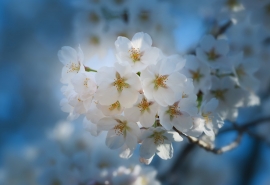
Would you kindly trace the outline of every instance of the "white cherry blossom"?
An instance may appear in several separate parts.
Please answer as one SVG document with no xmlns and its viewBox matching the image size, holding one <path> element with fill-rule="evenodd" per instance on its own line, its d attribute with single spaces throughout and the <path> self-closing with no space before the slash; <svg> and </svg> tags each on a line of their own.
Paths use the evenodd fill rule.
<svg viewBox="0 0 270 185">
<path fill-rule="evenodd" d="M 183 140 L 179 135 L 179 134 L 173 131 L 166 131 L 164 128 L 160 127 L 155 128 L 151 127 L 143 132 L 141 137 L 142 141 L 142 143 L 140 149 L 140 156 L 144 159 L 152 159 L 155 154 L 156 154 L 161 158 L 165 160 L 170 159 L 173 157 L 173 151 L 172 142 L 179 142 Z"/>
<path fill-rule="evenodd" d="M 179 56 L 173 56 L 167 57 L 160 61 L 155 65 L 151 65 L 147 67 L 143 72 L 142 70 L 141 76 L 142 84 L 145 96 L 149 100 L 154 100 L 162 106 L 172 105 L 175 101 L 177 92 L 181 91 L 183 83 L 186 81 L 186 77 L 178 72 L 185 65 L 185 61 L 178 57 Z"/>
<path fill-rule="evenodd" d="M 154 101 L 148 101 L 144 95 L 139 95 L 138 101 L 135 104 L 132 108 L 127 109 L 126 108 L 124 112 L 126 117 L 130 117 L 129 118 L 134 120 L 135 121 L 139 121 L 142 126 L 145 127 L 150 127 L 155 123 L 156 119 L 156 115 L 158 112 L 159 105 Z"/>
<path fill-rule="evenodd" d="M 99 120 L 97 127 L 99 130 L 103 130 L 108 131 L 106 141 L 106 145 L 111 149 L 117 149 L 121 147 L 122 147 L 122 152 L 120 156 L 126 158 L 127 158 L 131 157 L 135 148 L 137 144 L 138 138 L 140 134 L 140 130 L 137 124 L 137 123 L 128 120 L 124 117 L 120 115 L 117 115 L 113 117 L 105 117 Z"/>
<path fill-rule="evenodd" d="M 186 61 L 187 59 L 185 66 L 181 71 L 187 78 L 193 78 L 194 88 L 195 93 L 198 93 L 200 89 L 203 92 L 207 91 L 210 87 L 211 83 L 210 76 L 210 70 L 208 66 L 197 58 L 197 57 L 193 55 L 190 55 L 186 56 Z"/>
<path fill-rule="evenodd" d="M 62 75 L 61 82 L 66 84 L 70 82 L 71 78 L 80 71 L 81 65 L 83 65 L 84 59 L 84 55 L 80 47 L 78 47 L 78 51 L 77 51 L 71 47 L 67 46 L 63 46 L 58 52 L 58 57 L 62 64 L 63 62 L 64 66 L 62 70 Z"/>
<path fill-rule="evenodd" d="M 199 46 L 196 50 L 196 54 L 199 59 L 207 65 L 212 68 L 216 69 L 220 67 L 228 67 L 227 63 L 227 59 L 226 57 L 229 51 L 229 46 L 226 40 L 222 39 L 217 40 L 211 35 L 207 35 L 203 37 L 200 42 L 200 48 Z"/>
<path fill-rule="evenodd" d="M 156 63 L 160 56 L 161 51 L 157 48 L 151 46 L 152 44 L 152 40 L 150 36 L 146 33 L 140 32 L 134 35 L 131 41 L 125 37 L 118 37 L 115 43 L 115 44 L 117 51 L 117 57 L 120 63 L 124 63 L 128 64 L 132 67 L 132 71 L 134 72 L 138 72 L 144 69 L 149 65 L 152 64 L 156 64 Z"/>
<path fill-rule="evenodd" d="M 141 89 L 141 83 L 139 78 L 138 75 L 132 72 L 130 67 L 128 66 L 123 66 L 117 63 L 116 62 L 114 67 L 104 67 L 100 69 L 96 75 L 96 79 L 98 86 L 98 90 L 97 90 L 95 98 L 98 100 L 101 105 L 111 105 L 116 102 L 119 101 L 120 105 L 127 108 L 132 107 L 135 102 L 136 102 L 138 98 L 139 92 Z"/>
</svg>

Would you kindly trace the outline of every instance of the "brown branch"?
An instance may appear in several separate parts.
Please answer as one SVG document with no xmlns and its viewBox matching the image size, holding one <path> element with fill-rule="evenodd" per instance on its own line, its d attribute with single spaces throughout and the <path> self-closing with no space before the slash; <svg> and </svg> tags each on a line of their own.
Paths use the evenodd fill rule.
<svg viewBox="0 0 270 185">
<path fill-rule="evenodd" d="M 173 131 L 174 129 L 179 135 L 188 139 L 190 143 L 194 144 L 206 150 L 207 151 L 211 152 L 215 154 L 221 154 L 231 150 L 235 148 L 240 144 L 242 137 L 243 132 L 239 132 L 238 136 L 237 137 L 234 141 L 227 145 L 220 148 L 215 148 L 211 145 L 210 144 L 195 137 L 189 136 L 176 129 L 177 128 L 173 127 Z"/>
</svg>

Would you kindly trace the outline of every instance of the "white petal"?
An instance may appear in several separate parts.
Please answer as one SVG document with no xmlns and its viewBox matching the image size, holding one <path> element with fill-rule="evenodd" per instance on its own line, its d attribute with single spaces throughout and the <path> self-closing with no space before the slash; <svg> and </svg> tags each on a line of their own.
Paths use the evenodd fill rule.
<svg viewBox="0 0 270 185">
<path fill-rule="evenodd" d="M 127 131 L 126 140 L 126 141 L 123 147 L 122 146 L 122 151 L 120 155 L 120 157 L 125 158 L 130 158 L 132 156 L 135 149 L 137 145 L 137 137 L 136 137 L 132 134 L 128 132 Z"/>
<path fill-rule="evenodd" d="M 117 126 L 117 122 L 111 117 L 105 117 L 99 120 L 97 125 L 100 130 L 108 130 L 112 129 L 116 124 Z"/>
<path fill-rule="evenodd" d="M 121 147 L 125 143 L 125 139 L 124 136 L 120 134 L 121 135 L 117 135 L 115 132 L 115 130 L 111 129 L 113 130 L 109 130 L 106 138 L 106 145 L 111 149 L 117 149 Z"/>
<path fill-rule="evenodd" d="M 138 33 L 137 33 L 133 36 L 132 41 L 132 46 L 135 48 L 139 48 L 141 52 L 149 48 L 149 46 L 150 48 L 152 44 L 152 40 L 151 37 L 146 33 L 140 32 Z"/>
<path fill-rule="evenodd" d="M 140 117 L 141 111 L 140 113 L 140 109 L 137 107 L 131 107 L 133 108 L 128 108 L 124 110 L 125 117 L 130 120 L 134 122 L 138 122 Z"/>
<path fill-rule="evenodd" d="M 183 139 L 177 132 L 173 131 L 168 131 L 163 134 L 163 135 L 167 137 L 169 141 L 174 142 L 172 141 L 176 142 L 180 142 L 184 140 Z"/>
<path fill-rule="evenodd" d="M 116 49 L 120 52 L 123 52 L 128 53 L 130 48 L 131 48 L 131 44 L 130 40 L 125 37 L 123 37 L 119 36 L 115 42 Z"/>
<path fill-rule="evenodd" d="M 159 145 L 158 147 L 157 145 L 157 152 L 156 152 L 159 157 L 165 160 L 170 159 L 173 157 L 173 148 L 171 142 L 167 140 L 164 140 L 164 143 Z"/>
<path fill-rule="evenodd" d="M 153 141 L 153 138 L 148 138 L 144 140 L 143 141 L 140 148 L 140 155 L 142 158 L 149 159 L 154 156 L 154 155 L 156 151 L 156 146 Z"/>
</svg>

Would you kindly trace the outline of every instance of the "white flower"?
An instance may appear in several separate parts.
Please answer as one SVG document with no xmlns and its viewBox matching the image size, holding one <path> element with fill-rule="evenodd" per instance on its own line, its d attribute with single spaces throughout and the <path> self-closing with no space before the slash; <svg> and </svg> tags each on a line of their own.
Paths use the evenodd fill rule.
<svg viewBox="0 0 270 185">
<path fill-rule="evenodd" d="M 181 71 L 187 78 L 192 78 L 193 80 L 195 90 L 195 93 L 198 93 L 200 89 L 203 92 L 209 90 L 211 84 L 210 75 L 210 71 L 209 67 L 199 60 L 196 56 L 192 55 L 189 55 L 185 58 L 187 59 L 186 63 L 184 67 Z"/>
<path fill-rule="evenodd" d="M 64 66 L 62 70 L 62 75 L 61 82 L 67 84 L 65 83 L 69 83 L 72 77 L 79 72 L 82 64 L 83 66 L 84 55 L 80 47 L 78 47 L 78 51 L 77 51 L 71 47 L 67 46 L 63 46 L 58 52 L 58 57 L 60 61 L 64 64 Z"/>
<path fill-rule="evenodd" d="M 242 59 L 242 53 L 239 54 L 233 57 L 231 57 L 231 60 L 233 68 L 233 72 L 236 78 L 237 82 L 238 85 L 247 90 L 251 91 L 255 91 L 258 89 L 259 85 L 259 80 L 254 77 L 254 73 L 258 70 L 259 66 L 260 63 L 250 58 L 246 59 Z"/>
<path fill-rule="evenodd" d="M 74 108 L 74 112 L 78 114 L 83 114 L 87 112 L 89 107 L 90 107 L 92 101 L 92 97 L 85 99 L 81 96 L 78 94 L 74 92 L 73 94 L 68 97 L 68 103 Z"/>
<path fill-rule="evenodd" d="M 158 111 L 159 106 L 158 105 L 156 102 L 147 100 L 145 96 L 140 94 L 138 100 L 132 108 L 126 109 L 124 110 L 125 116 L 130 118 L 137 122 L 138 120 L 140 123 L 143 127 L 150 127 L 154 124 L 156 119 L 156 115 Z"/>
<path fill-rule="evenodd" d="M 128 66 L 123 66 L 117 63 L 115 63 L 115 67 L 104 67 L 100 69 L 96 75 L 96 80 L 98 85 L 98 89 L 96 93 L 96 98 L 102 106 L 103 105 L 110 105 L 118 101 L 124 107 L 128 108 L 132 106 L 136 102 L 138 98 L 139 92 L 141 89 L 141 83 L 139 78 L 137 74 L 131 72 L 131 68 Z"/>
<path fill-rule="evenodd" d="M 72 77 L 71 82 L 74 88 L 74 91 L 78 93 L 83 99 L 92 98 L 97 89 L 97 87 L 96 85 L 91 78 L 93 76 L 89 73 L 91 72 L 85 72 L 84 66 L 83 68 L 81 65 L 81 69 L 79 73 L 75 74 L 73 78 Z"/>
<path fill-rule="evenodd" d="M 199 46 L 196 50 L 196 54 L 199 59 L 210 67 L 215 68 L 226 67 L 227 63 L 226 58 L 226 56 L 229 51 L 229 46 L 226 40 L 217 40 L 211 35 L 207 35 L 202 38 L 200 42 L 200 48 Z"/>
<path fill-rule="evenodd" d="M 165 129 L 170 130 L 174 127 L 183 132 L 185 132 L 189 130 L 193 125 L 193 124 L 190 112 L 194 113 L 194 110 L 197 111 L 196 109 L 196 105 L 192 105 L 188 99 L 183 99 L 179 101 L 178 101 L 171 105 L 164 107 L 161 106 L 159 111 L 160 123 Z"/>
<path fill-rule="evenodd" d="M 204 96 L 205 100 L 212 100 L 210 99 L 215 98 L 220 101 L 217 110 L 217 111 L 223 119 L 225 119 L 234 120 L 237 116 L 238 113 L 237 108 L 241 106 L 243 106 L 246 93 L 241 88 L 237 87 L 235 81 L 230 77 L 229 77 L 218 78 L 214 76 L 210 79 L 212 79 L 212 84 L 210 92 L 208 93 Z"/>
<path fill-rule="evenodd" d="M 148 100 L 154 100 L 159 104 L 163 106 L 165 106 L 170 105 L 174 103 L 176 98 L 176 93 L 181 91 L 183 84 L 186 80 L 186 77 L 178 72 L 185 64 L 185 61 L 182 60 L 178 57 L 174 55 L 166 58 L 160 61 L 155 65 L 151 65 L 147 67 L 143 72 L 142 70 L 141 76 L 142 84 L 144 92 L 145 95 Z"/>
<path fill-rule="evenodd" d="M 151 127 L 142 133 L 141 140 L 142 138 L 142 143 L 140 149 L 140 156 L 144 159 L 152 159 L 155 154 L 155 153 L 161 158 L 165 160 L 170 159 L 173 157 L 173 150 L 172 143 L 173 141 L 178 142 L 182 141 L 183 139 L 179 135 L 179 134 L 173 131 L 166 131 L 164 128 L 160 127 L 155 128 Z"/>
<path fill-rule="evenodd" d="M 223 126 L 224 122 L 218 114 L 216 110 L 218 106 L 219 102 L 217 99 L 213 98 L 211 100 L 207 102 L 205 101 L 203 102 L 201 107 L 200 114 L 204 123 L 204 133 L 210 137 L 215 138 L 215 132 L 220 128 Z"/>
<path fill-rule="evenodd" d="M 124 117 L 120 115 L 117 115 L 113 117 L 105 117 L 99 120 L 97 126 L 99 130 L 104 130 L 108 131 L 107 137 L 106 140 L 106 145 L 111 149 L 117 149 L 121 147 L 122 147 L 122 153 L 121 157 L 127 158 L 131 157 L 135 148 L 137 144 L 138 138 L 140 134 L 140 130 L 137 124 L 137 123 L 129 121 Z"/>
<path fill-rule="evenodd" d="M 152 39 L 151 38 L 148 34 L 142 32 L 138 32 L 140 33 L 137 33 L 133 36 L 132 41 L 124 37 L 118 37 L 115 43 L 116 48 L 118 53 L 117 52 L 117 57 L 120 63 L 127 63 L 132 67 L 132 71 L 135 72 L 141 71 L 141 70 L 145 69 L 148 65 L 156 63 L 159 57 L 161 52 L 158 48 L 152 47 L 151 48 L 152 43 Z"/>
</svg>

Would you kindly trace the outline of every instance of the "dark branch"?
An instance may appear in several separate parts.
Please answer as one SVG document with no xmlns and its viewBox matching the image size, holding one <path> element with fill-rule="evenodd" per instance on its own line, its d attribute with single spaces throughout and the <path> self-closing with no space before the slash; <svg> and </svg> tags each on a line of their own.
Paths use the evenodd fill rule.
<svg viewBox="0 0 270 185">
<path fill-rule="evenodd" d="M 186 135 L 180 131 L 173 127 L 173 131 L 174 129 L 179 135 L 188 139 L 190 143 L 194 144 L 206 150 L 215 154 L 221 154 L 231 150 L 235 148 L 240 144 L 243 132 L 239 132 L 237 138 L 231 143 L 227 145 L 220 148 L 215 148 L 210 144 L 197 138 L 190 136 Z"/>
</svg>

